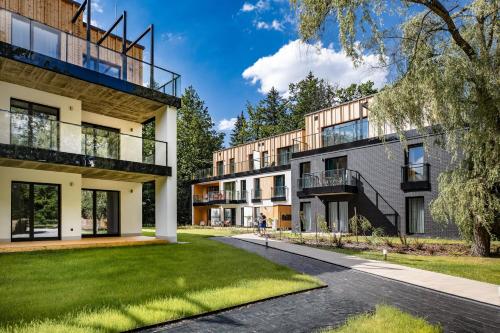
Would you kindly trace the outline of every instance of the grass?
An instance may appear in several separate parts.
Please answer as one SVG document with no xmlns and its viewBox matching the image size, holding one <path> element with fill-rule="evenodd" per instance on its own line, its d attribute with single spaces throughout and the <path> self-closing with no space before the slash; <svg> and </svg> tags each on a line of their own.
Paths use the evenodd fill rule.
<svg viewBox="0 0 500 333">
<path fill-rule="evenodd" d="M 331 329 L 322 331 L 326 333 L 384 333 L 388 332 L 395 333 L 405 333 L 409 332 L 416 333 L 439 333 L 443 330 L 437 325 L 433 325 L 421 318 L 415 317 L 391 306 L 383 305 L 376 306 L 375 312 L 352 317 L 347 320 L 346 324 L 336 329 Z"/>
<path fill-rule="evenodd" d="M 259 256 L 209 239 L 201 231 L 191 232 L 179 231 L 179 240 L 188 244 L 153 245 L 99 249 L 82 249 L 6 254 L 0 254 L 0 300 L 0 332 L 116 332 L 224 308 L 283 294 L 321 286 L 320 280 L 296 272 L 266 260 Z M 209 231 L 214 234 L 223 231 Z"/>
<path fill-rule="evenodd" d="M 438 256 L 416 255 L 393 253 L 389 253 L 386 260 L 393 263 L 412 267 L 451 275 L 470 279 L 500 285 L 500 258 L 485 258 L 466 256 Z M 368 250 L 362 250 L 339 248 L 330 248 L 324 248 L 326 249 L 350 255 L 354 255 L 368 259 L 383 260 L 383 256 L 381 252 L 377 252 Z"/>
</svg>

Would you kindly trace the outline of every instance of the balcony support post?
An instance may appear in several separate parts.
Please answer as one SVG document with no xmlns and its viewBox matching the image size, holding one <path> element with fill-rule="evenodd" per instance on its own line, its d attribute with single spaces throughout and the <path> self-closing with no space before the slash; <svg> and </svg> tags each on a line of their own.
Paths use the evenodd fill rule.
<svg viewBox="0 0 500 333">
<path fill-rule="evenodd" d="M 123 80 L 127 81 L 127 54 L 126 56 L 127 50 L 127 13 L 125 10 L 123 13 L 123 26 L 122 47 L 122 74 Z"/>
<path fill-rule="evenodd" d="M 150 26 L 150 88 L 151 86 L 154 90 L 155 85 L 154 74 L 154 26 L 152 23 Z"/>
<path fill-rule="evenodd" d="M 87 58 L 87 62 L 86 67 L 90 69 L 91 57 L 91 6 L 91 0 L 87 0 L 86 17 L 86 29 L 87 49 L 87 53 L 86 51 Z"/>
</svg>

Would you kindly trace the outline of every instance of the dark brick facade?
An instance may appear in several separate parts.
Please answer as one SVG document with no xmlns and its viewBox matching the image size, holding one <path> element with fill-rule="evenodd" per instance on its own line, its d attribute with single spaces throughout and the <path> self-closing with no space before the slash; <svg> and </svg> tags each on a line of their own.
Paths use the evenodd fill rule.
<svg viewBox="0 0 500 333">
<path fill-rule="evenodd" d="M 451 159 L 448 153 L 434 143 L 435 137 L 425 138 L 415 135 L 407 140 L 409 145 L 420 143 L 426 140 L 425 162 L 430 164 L 430 190 L 405 192 L 401 189 L 402 175 L 401 168 L 405 163 L 405 154 L 402 142 L 395 140 L 382 143 L 378 140 L 348 147 L 345 145 L 315 154 L 306 156 L 298 154 L 293 158 L 291 163 L 292 181 L 292 225 L 295 230 L 300 228 L 299 213 L 301 202 L 311 202 L 313 225 L 318 215 L 328 216 L 327 207 L 327 201 L 349 201 L 349 218 L 353 215 L 355 206 L 358 213 L 367 217 L 373 225 L 383 227 L 387 233 L 395 233 L 392 217 L 387 218 L 383 215 L 392 211 L 391 206 L 399 215 L 399 224 L 402 233 L 406 233 L 406 197 L 423 197 L 425 209 L 424 220 L 425 233 L 419 235 L 427 237 L 438 237 L 455 238 L 459 236 L 457 227 L 453 224 L 441 224 L 434 221 L 431 216 L 429 209 L 430 202 L 436 198 L 438 189 L 437 176 L 450 166 Z M 321 200 L 317 197 L 301 198 L 297 195 L 297 181 L 300 177 L 300 162 L 311 162 L 311 173 L 325 171 L 325 159 L 347 155 L 347 168 L 359 172 L 362 177 L 360 182 L 361 186 L 357 193 L 332 195 L 325 197 Z M 387 201 L 388 205 L 380 198 L 378 209 L 375 203 L 375 191 L 379 192 L 380 196 Z"/>
</svg>

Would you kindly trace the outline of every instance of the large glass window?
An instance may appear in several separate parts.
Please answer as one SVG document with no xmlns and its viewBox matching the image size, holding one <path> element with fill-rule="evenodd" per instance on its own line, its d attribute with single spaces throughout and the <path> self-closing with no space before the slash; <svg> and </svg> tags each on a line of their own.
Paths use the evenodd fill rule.
<svg viewBox="0 0 500 333">
<path fill-rule="evenodd" d="M 407 181 L 411 182 L 418 181 L 422 181 L 426 180 L 424 172 L 424 148 L 422 144 L 415 145 L 409 146 L 405 156 L 406 169 L 407 175 Z"/>
<path fill-rule="evenodd" d="M 328 210 L 329 224 L 333 231 L 337 232 L 348 233 L 348 202 L 344 201 L 338 202 L 328 202 Z"/>
<path fill-rule="evenodd" d="M 274 184 L 273 197 L 286 197 L 285 179 L 285 175 L 276 175 L 278 176 L 274 176 Z"/>
<path fill-rule="evenodd" d="M 59 196 L 60 186 L 55 184 L 48 184 L 13 182 L 11 192 L 12 198 L 11 205 L 11 234 L 12 240 L 58 239 L 60 236 L 60 203 Z"/>
<path fill-rule="evenodd" d="M 229 162 L 230 169 L 230 173 L 233 174 L 235 173 L 235 159 L 233 158 L 231 158 Z"/>
<path fill-rule="evenodd" d="M 328 171 L 339 170 L 343 170 L 347 169 L 347 156 L 343 156 L 341 157 L 331 158 L 325 160 L 325 170 Z"/>
<path fill-rule="evenodd" d="M 222 176 L 224 173 L 224 166 L 223 161 L 218 161 L 217 164 L 217 176 Z"/>
<path fill-rule="evenodd" d="M 269 167 L 270 166 L 269 161 L 269 155 L 268 151 L 263 151 L 261 155 L 261 168 Z"/>
<path fill-rule="evenodd" d="M 367 117 L 362 119 L 348 122 L 323 128 L 322 131 L 322 142 L 323 146 L 329 146 L 337 144 L 350 142 L 367 138 L 368 136 L 368 121 Z"/>
<path fill-rule="evenodd" d="M 82 190 L 82 220 L 82 236 L 91 236 L 106 235 L 110 236 L 119 234 L 119 192 L 115 191 L 93 190 Z"/>
<path fill-rule="evenodd" d="M 424 197 L 408 197 L 406 201 L 406 207 L 407 223 L 408 233 L 413 234 L 419 234 L 425 232 L 424 227 Z"/>
<path fill-rule="evenodd" d="M 253 194 L 252 199 L 261 199 L 261 193 L 260 182 L 260 178 L 254 178 L 254 183 Z"/>
<path fill-rule="evenodd" d="M 278 164 L 281 165 L 286 165 L 290 164 L 290 160 L 292 151 L 292 147 L 290 146 L 286 147 L 280 148 L 278 150 Z"/>
<path fill-rule="evenodd" d="M 93 124 L 86 123 L 82 123 L 82 152 L 86 155 L 114 159 L 120 159 L 120 130 Z"/>
<path fill-rule="evenodd" d="M 59 145 L 59 122 L 58 124 L 59 109 L 35 103 L 15 99 L 11 99 L 11 144 L 27 146 L 37 148 L 57 150 Z"/>
</svg>

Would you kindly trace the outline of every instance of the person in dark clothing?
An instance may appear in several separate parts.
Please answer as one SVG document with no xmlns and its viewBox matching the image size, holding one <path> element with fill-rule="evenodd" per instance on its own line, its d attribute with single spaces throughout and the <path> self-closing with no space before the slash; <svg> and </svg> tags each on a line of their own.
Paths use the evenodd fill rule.
<svg viewBox="0 0 500 333">
<path fill-rule="evenodd" d="M 260 227 L 261 233 L 265 234 L 267 225 L 266 224 L 266 217 L 262 212 L 260 215 Z"/>
</svg>

